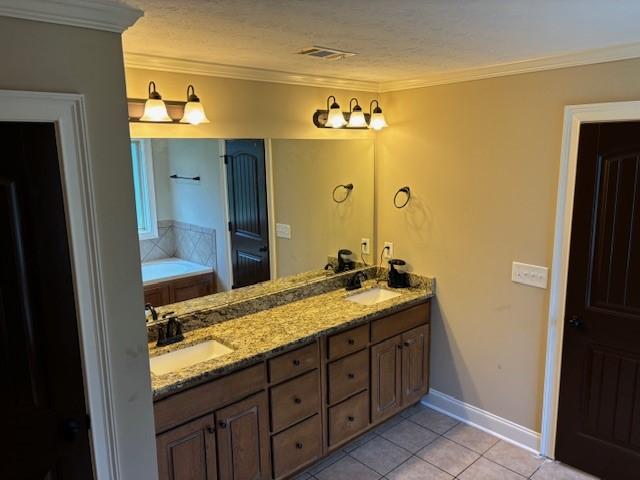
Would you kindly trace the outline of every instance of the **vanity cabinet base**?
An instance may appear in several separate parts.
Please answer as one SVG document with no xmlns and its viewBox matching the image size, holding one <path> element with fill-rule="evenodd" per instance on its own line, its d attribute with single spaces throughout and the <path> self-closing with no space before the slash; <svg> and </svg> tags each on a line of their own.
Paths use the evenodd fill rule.
<svg viewBox="0 0 640 480">
<path fill-rule="evenodd" d="M 160 480 L 201 479 L 205 480 L 276 479 L 292 478 L 313 463 L 418 401 L 429 391 L 430 300 L 383 318 L 318 339 L 314 342 L 202 385 L 175 394 L 154 404 Z"/>
<path fill-rule="evenodd" d="M 153 284 L 144 287 L 144 298 L 145 304 L 150 304 L 156 307 L 178 302 L 184 301 L 216 293 L 215 281 L 213 273 L 207 273 Z"/>
</svg>

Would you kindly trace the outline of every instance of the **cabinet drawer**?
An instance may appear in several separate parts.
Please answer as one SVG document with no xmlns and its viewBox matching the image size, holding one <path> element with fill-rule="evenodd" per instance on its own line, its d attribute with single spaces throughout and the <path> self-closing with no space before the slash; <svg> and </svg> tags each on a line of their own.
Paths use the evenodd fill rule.
<svg viewBox="0 0 640 480">
<path fill-rule="evenodd" d="M 320 415 L 316 415 L 272 437 L 272 448 L 274 477 L 277 479 L 287 475 L 318 458 L 322 455 L 322 428 Z"/>
<path fill-rule="evenodd" d="M 261 363 L 221 378 L 176 394 L 155 402 L 154 409 L 156 433 L 158 433 L 183 423 L 213 410 L 264 388 L 266 384 L 266 370 L 263 363 Z"/>
<path fill-rule="evenodd" d="M 329 437 L 329 445 L 332 446 L 340 443 L 356 435 L 363 430 L 369 425 L 369 392 L 365 391 L 329 409 L 328 419 Z"/>
<path fill-rule="evenodd" d="M 428 323 L 430 319 L 430 301 L 410 308 L 372 322 L 371 327 L 371 333 L 372 343 L 376 343 L 411 329 L 417 326 Z"/>
<path fill-rule="evenodd" d="M 320 407 L 319 374 L 318 370 L 314 370 L 297 378 L 288 381 L 280 385 L 271 388 L 271 423 L 273 432 L 279 431 L 294 423 L 295 423 L 318 412 Z"/>
<path fill-rule="evenodd" d="M 269 360 L 268 365 L 270 382 L 274 384 L 318 367 L 318 346 L 316 341 L 314 343 L 279 356 L 273 359 Z"/>
<path fill-rule="evenodd" d="M 369 325 L 366 324 L 329 337 L 328 342 L 328 355 L 329 361 L 357 351 L 367 346 L 369 339 Z"/>
<path fill-rule="evenodd" d="M 328 369 L 328 398 L 329 404 L 333 404 L 347 397 L 369 387 L 369 350 L 363 350 L 329 364 Z"/>
</svg>

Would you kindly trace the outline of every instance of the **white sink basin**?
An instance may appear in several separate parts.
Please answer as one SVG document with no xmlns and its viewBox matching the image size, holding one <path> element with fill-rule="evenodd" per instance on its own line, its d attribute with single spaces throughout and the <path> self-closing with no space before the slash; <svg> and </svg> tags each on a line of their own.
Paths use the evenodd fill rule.
<svg viewBox="0 0 640 480">
<path fill-rule="evenodd" d="M 363 305 L 372 305 L 400 296 L 401 293 L 391 291 L 386 289 L 375 287 L 347 297 L 345 298 L 349 301 Z"/>
<path fill-rule="evenodd" d="M 222 356 L 232 352 L 232 349 L 214 340 L 210 340 L 155 357 L 150 358 L 150 368 L 152 373 L 156 375 L 161 375 L 179 370 L 186 367 Z"/>
</svg>

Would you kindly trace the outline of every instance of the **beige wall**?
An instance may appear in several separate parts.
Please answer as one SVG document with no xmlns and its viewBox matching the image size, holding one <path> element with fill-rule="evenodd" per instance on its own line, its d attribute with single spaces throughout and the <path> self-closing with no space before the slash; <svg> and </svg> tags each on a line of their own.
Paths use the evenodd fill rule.
<svg viewBox="0 0 640 480">
<path fill-rule="evenodd" d="M 329 255 L 336 256 L 339 248 L 349 248 L 359 257 L 361 238 L 368 238 L 373 242 L 374 158 L 374 145 L 372 140 L 304 140 L 276 139 L 271 142 L 275 221 L 291 225 L 291 239 L 276 238 L 277 274 L 280 277 L 321 268 L 325 265 Z M 332 190 L 336 185 L 352 183 L 355 187 L 344 203 L 335 203 L 332 198 Z M 336 198 L 343 198 L 344 191 L 337 191 Z M 373 255 L 365 259 L 371 264 Z"/>
<path fill-rule="evenodd" d="M 136 223 L 134 212 L 131 160 L 128 139 L 124 81 L 120 35 L 78 28 L 0 17 L 0 56 L 3 66 L 0 72 L 0 89 L 28 90 L 51 92 L 79 93 L 85 95 L 91 163 L 95 182 L 96 215 L 102 252 L 102 262 L 112 371 L 114 411 L 120 448 L 119 459 L 123 478 L 156 479 L 156 466 L 146 334 L 143 318 L 143 302 Z"/>
<path fill-rule="evenodd" d="M 325 108 L 327 96 L 335 94 L 343 110 L 348 110 L 349 99 L 355 95 L 362 105 L 368 105 L 371 99 L 376 98 L 376 94 L 371 93 L 241 80 L 127 68 L 126 73 L 127 93 L 130 98 L 146 98 L 149 80 L 155 81 L 158 92 L 167 100 L 185 100 L 187 85 L 193 84 L 211 123 L 196 126 L 184 125 L 131 124 L 131 137 L 177 138 L 192 137 L 217 138 L 311 138 L 317 139 L 372 138 L 374 133 L 366 130 L 351 131 L 316 128 L 312 121 L 314 110 Z"/>
<path fill-rule="evenodd" d="M 640 99 L 640 59 L 477 81 L 383 94 L 382 100 L 390 126 L 376 141 L 377 240 L 394 242 L 396 256 L 406 259 L 417 272 L 435 275 L 437 282 L 432 345 L 432 387 L 451 396 L 540 432 L 548 300 L 548 291 L 517 285 L 509 281 L 512 260 L 551 266 L 554 219 L 564 105 Z M 391 203 L 396 188 L 410 184 L 414 198 L 405 210 L 396 210 Z"/>
</svg>

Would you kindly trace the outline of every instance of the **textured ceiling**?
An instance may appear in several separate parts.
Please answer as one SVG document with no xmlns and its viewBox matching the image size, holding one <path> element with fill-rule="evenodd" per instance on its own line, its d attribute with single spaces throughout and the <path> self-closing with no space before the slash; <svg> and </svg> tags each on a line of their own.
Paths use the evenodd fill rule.
<svg viewBox="0 0 640 480">
<path fill-rule="evenodd" d="M 640 42 L 640 0 L 305 0 L 126 0 L 145 11 L 144 17 L 124 34 L 124 50 L 128 52 L 223 64 L 339 78 L 382 82 L 545 57 L 616 45 Z M 355 52 L 357 56 L 342 60 L 330 61 L 295 55 L 298 51 L 313 44 Z"/>
</svg>

